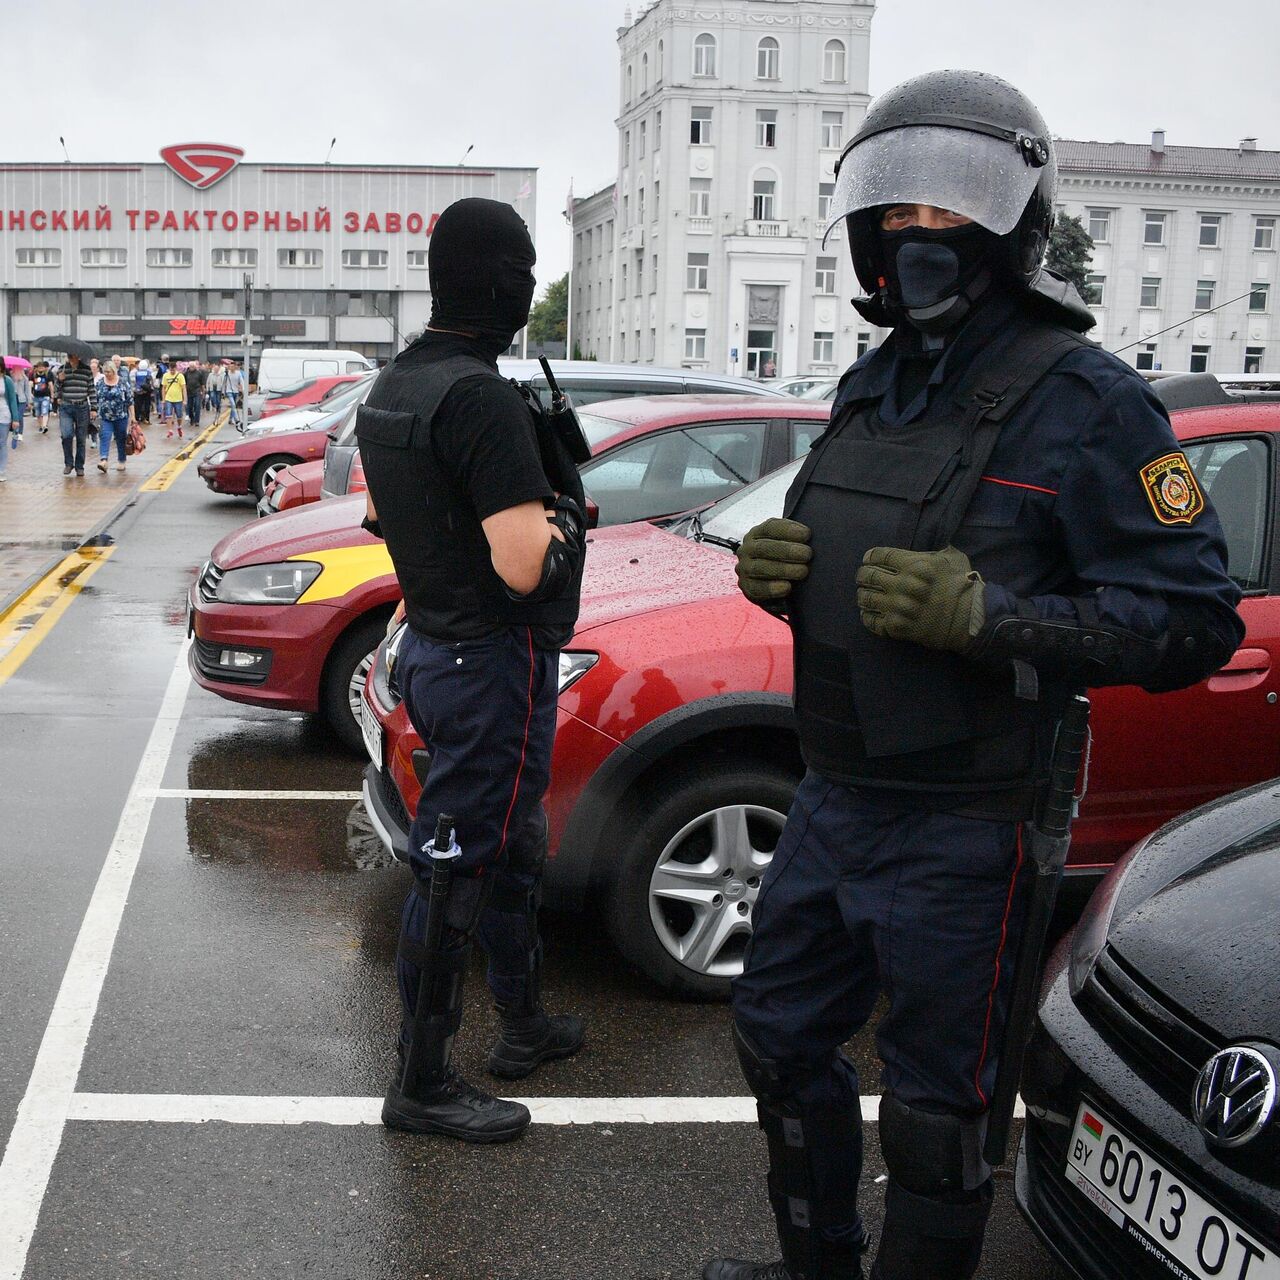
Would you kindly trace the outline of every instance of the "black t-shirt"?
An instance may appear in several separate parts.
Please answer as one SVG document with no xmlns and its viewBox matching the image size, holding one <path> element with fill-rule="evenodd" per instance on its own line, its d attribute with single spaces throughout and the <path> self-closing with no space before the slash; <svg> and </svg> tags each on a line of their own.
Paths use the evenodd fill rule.
<svg viewBox="0 0 1280 1280">
<path fill-rule="evenodd" d="M 541 461 L 533 415 L 518 391 L 499 376 L 495 359 L 480 345 L 460 335 L 427 332 L 384 370 L 357 419 L 357 434 L 370 490 L 404 595 L 410 624 L 427 638 L 447 643 L 479 639 L 511 625 L 529 625 L 538 648 L 557 649 L 572 635 L 576 606 L 526 605 L 510 598 L 495 570 L 481 522 L 495 513 L 536 500 L 550 505 L 555 496 Z M 490 372 L 465 373 L 450 385 L 433 413 L 426 409 L 440 396 L 443 361 L 462 356 L 481 361 Z"/>
</svg>

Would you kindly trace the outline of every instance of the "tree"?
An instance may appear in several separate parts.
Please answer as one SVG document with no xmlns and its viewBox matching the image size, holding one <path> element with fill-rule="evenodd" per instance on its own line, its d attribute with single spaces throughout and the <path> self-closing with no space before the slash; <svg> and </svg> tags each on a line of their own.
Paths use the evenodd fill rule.
<svg viewBox="0 0 1280 1280">
<path fill-rule="evenodd" d="M 1091 289 L 1087 282 L 1094 243 L 1079 218 L 1066 214 L 1060 214 L 1050 235 L 1046 259 L 1046 266 L 1072 283 L 1086 302 L 1090 301 Z"/>
<path fill-rule="evenodd" d="M 550 342 L 565 342 L 567 333 L 568 278 L 567 273 L 559 279 L 548 284 L 542 299 L 533 306 L 528 325 L 528 338 L 531 345 L 536 346 Z"/>
</svg>

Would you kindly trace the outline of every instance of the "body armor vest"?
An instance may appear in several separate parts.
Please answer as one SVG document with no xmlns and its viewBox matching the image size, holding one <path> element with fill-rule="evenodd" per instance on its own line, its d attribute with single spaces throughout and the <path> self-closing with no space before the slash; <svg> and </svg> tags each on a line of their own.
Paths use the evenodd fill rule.
<svg viewBox="0 0 1280 1280">
<path fill-rule="evenodd" d="M 1038 746 L 1069 692 L 1044 685 L 1038 702 L 1017 699 L 1010 673 L 981 667 L 964 657 L 874 635 L 862 625 L 856 601 L 856 575 L 866 551 L 876 545 L 935 551 L 950 545 L 973 496 L 1004 422 L 1057 361 L 1088 341 L 1062 328 L 1020 320 L 996 335 L 960 372 L 946 376 L 920 420 L 890 427 L 879 417 L 879 401 L 857 400 L 857 385 L 812 450 L 788 492 L 784 514 L 811 527 L 813 556 L 808 577 L 792 591 L 788 608 L 794 636 L 795 706 L 803 754 L 811 769 L 836 782 L 917 791 L 983 794 L 1027 789 L 1040 767 Z"/>
<path fill-rule="evenodd" d="M 503 626 L 547 627 L 570 633 L 578 617 L 581 566 L 570 589 L 558 599 L 528 604 L 511 597 L 493 567 L 482 525 L 437 445 L 433 426 L 450 393 L 461 379 L 481 376 L 505 383 L 500 373 L 477 357 L 461 354 L 434 359 L 419 357 L 406 362 L 403 355 L 383 372 L 367 402 L 358 409 L 356 432 L 371 491 L 375 493 L 379 519 L 405 600 L 409 624 L 424 637 L 443 642 L 477 639 Z M 537 437 L 539 453 L 550 486 L 585 507 L 585 497 L 577 469 L 554 431 L 543 420 L 535 396 L 522 394 Z M 513 420 L 513 433 L 523 425 Z"/>
</svg>

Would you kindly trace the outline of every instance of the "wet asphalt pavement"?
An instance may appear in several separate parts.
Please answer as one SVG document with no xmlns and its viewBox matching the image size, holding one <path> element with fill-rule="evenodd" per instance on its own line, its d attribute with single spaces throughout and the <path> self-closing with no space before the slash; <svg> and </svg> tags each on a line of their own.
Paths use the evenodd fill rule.
<svg viewBox="0 0 1280 1280">
<path fill-rule="evenodd" d="M 149 748 L 162 706 L 182 690 L 185 589 L 217 538 L 253 516 L 251 505 L 210 495 L 190 466 L 168 492 L 147 495 L 110 529 L 116 548 L 55 628 L 0 690 L 0 776 L 5 780 L 0 849 L 0 1147 L 20 1132 L 23 1176 L 2 1184 L 37 1225 L 29 1243 L 0 1222 L 0 1279 L 287 1276 L 453 1280 L 692 1277 L 714 1252 L 775 1256 L 763 1184 L 764 1140 L 750 1123 L 536 1125 L 520 1143 L 490 1149 L 388 1133 L 372 1122 L 390 1068 L 397 1010 L 392 973 L 398 914 L 409 876 L 389 859 L 348 794 L 358 792 L 362 766 L 310 718 L 240 707 L 191 686 L 166 758 Z M 521 1096 L 596 1099 L 739 1096 L 745 1092 L 729 1045 L 726 1008 L 671 1001 L 621 964 L 591 917 L 546 919 L 548 1004 L 586 1016 L 590 1041 L 577 1058 L 545 1068 L 516 1089 Z M 1015 1211 L 1008 1179 L 1001 1176 L 983 1275 L 1011 1280 L 1062 1280 Z M 346 1099 L 342 1124 L 245 1124 L 243 1099 Z M 134 842 L 137 864 L 114 937 L 96 914 L 84 921 L 103 865 Z M 457 1058 L 479 1084 L 494 1020 L 477 966 Z M 49 1026 L 78 934 L 87 954 L 110 955 L 97 1000 L 67 986 Z M 880 1222 L 876 1126 L 868 1125 L 864 1206 L 873 1231 Z M 326 800 L 204 799 L 184 791 L 334 791 Z M 227 1098 L 234 1121 L 190 1122 L 190 1098 Z M 879 1089 L 870 1039 L 852 1046 L 868 1094 Z M 137 777 L 164 763 L 146 796 L 130 793 Z M 101 1119 L 117 1105 L 133 1117 Z"/>
</svg>

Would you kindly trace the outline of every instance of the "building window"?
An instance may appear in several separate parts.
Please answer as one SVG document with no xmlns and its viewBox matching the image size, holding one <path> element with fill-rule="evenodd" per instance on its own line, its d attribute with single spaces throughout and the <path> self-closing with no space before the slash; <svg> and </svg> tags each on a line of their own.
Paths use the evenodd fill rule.
<svg viewBox="0 0 1280 1280">
<path fill-rule="evenodd" d="M 1220 236 L 1223 219 L 1221 215 L 1211 214 L 1200 214 L 1199 243 L 1200 247 L 1212 247 L 1216 248 L 1220 246 Z"/>
<path fill-rule="evenodd" d="M 653 186 L 653 211 L 652 216 L 654 221 L 660 220 L 660 212 L 661 186 L 659 181 L 655 180 Z"/>
<path fill-rule="evenodd" d="M 85 291 L 81 296 L 81 313 L 92 315 L 131 315 L 133 311 L 133 294 L 126 290 Z"/>
<path fill-rule="evenodd" d="M 1266 251 L 1275 249 L 1276 217 L 1256 217 L 1254 221 L 1254 249 Z"/>
<path fill-rule="evenodd" d="M 642 185 L 638 190 L 637 201 L 637 222 L 642 226 L 645 222 L 645 189 Z"/>
<path fill-rule="evenodd" d="M 271 293 L 271 310 L 273 314 L 284 316 L 307 316 L 324 315 L 328 313 L 328 297 L 324 292 L 317 290 L 278 290 Z"/>
<path fill-rule="evenodd" d="M 1265 312 L 1269 310 L 1269 282 L 1255 282 L 1250 285 L 1249 312 Z"/>
<path fill-rule="evenodd" d="M 406 259 L 408 267 L 414 269 L 426 269 L 428 266 L 428 250 L 422 249 L 412 249 L 407 251 Z"/>
<path fill-rule="evenodd" d="M 716 60 L 717 46 L 715 37 L 707 33 L 703 33 L 694 40 L 693 63 L 693 75 L 700 77 L 716 77 Z"/>
<path fill-rule="evenodd" d="M 1261 374 L 1262 366 L 1265 348 L 1261 346 L 1247 346 L 1245 350 L 1245 356 L 1243 373 L 1248 374 Z"/>
<path fill-rule="evenodd" d="M 816 261 L 815 288 L 818 294 L 831 295 L 836 292 L 837 270 L 837 258 L 833 256 L 827 257 L 818 257 Z"/>
<path fill-rule="evenodd" d="M 633 68 L 629 64 L 626 69 L 626 74 L 625 78 L 626 88 L 625 100 L 628 105 L 632 101 L 633 93 Z"/>
<path fill-rule="evenodd" d="M 278 266 L 282 268 L 318 268 L 322 266 L 322 250 L 315 248 L 282 248 L 277 250 L 277 258 Z"/>
<path fill-rule="evenodd" d="M 764 37 L 758 44 L 757 53 L 756 78 L 767 80 L 777 80 L 779 76 L 779 59 L 780 53 L 778 41 L 772 37 Z"/>
<path fill-rule="evenodd" d="M 379 249 L 349 249 L 342 251 L 341 264 L 344 268 L 386 268 L 388 264 L 388 251 Z"/>
<path fill-rule="evenodd" d="M 619 297 L 624 299 L 627 295 L 627 277 L 628 267 L 625 261 L 621 263 L 620 274 L 620 290 Z"/>
<path fill-rule="evenodd" d="M 39 247 L 17 248 L 15 252 L 16 265 L 22 267 L 60 267 L 62 258 L 61 248 Z"/>
<path fill-rule="evenodd" d="M 642 160 L 645 158 L 647 149 L 647 122 L 641 121 L 638 128 L 638 159 Z"/>
<path fill-rule="evenodd" d="M 756 146 L 766 148 L 777 147 L 777 111 L 769 109 L 757 109 L 755 114 L 756 122 Z"/>
<path fill-rule="evenodd" d="M 1194 307 L 1195 311 L 1207 311 L 1213 308 L 1214 304 L 1215 286 L 1214 280 L 1197 280 Z"/>
<path fill-rule="evenodd" d="M 148 291 L 144 293 L 144 313 L 159 316 L 190 316 L 198 314 L 199 310 L 197 292 L 188 290 L 168 290 L 164 291 Z"/>
<path fill-rule="evenodd" d="M 649 87 L 649 56 L 647 52 L 642 56 L 641 71 L 641 94 L 647 94 Z"/>
<path fill-rule="evenodd" d="M 841 146 L 844 127 L 844 113 L 840 111 L 823 111 L 821 117 L 821 125 L 820 146 L 824 149 L 834 149 L 838 150 Z"/>
<path fill-rule="evenodd" d="M 813 361 L 818 364 L 829 364 L 834 363 L 834 331 L 816 331 L 814 334 Z"/>
<path fill-rule="evenodd" d="M 16 314 L 41 315 L 70 314 L 75 310 L 71 292 L 66 290 L 18 290 L 17 295 Z"/>
<path fill-rule="evenodd" d="M 655 84 L 662 84 L 664 76 L 664 40 L 659 40 L 657 46 L 655 77 Z"/>
<path fill-rule="evenodd" d="M 1140 348 L 1136 356 L 1135 367 L 1139 370 L 1154 370 L 1156 366 L 1157 343 L 1146 343 Z"/>
<path fill-rule="evenodd" d="M 691 121 L 690 142 L 694 145 L 709 145 L 712 141 L 712 122 L 713 108 L 709 106 L 694 106 L 691 110 Z"/>
<path fill-rule="evenodd" d="M 844 43 L 836 38 L 827 42 L 824 48 L 823 61 L 823 82 L 833 82 L 842 83 L 847 80 L 847 62 L 846 49 Z"/>
<path fill-rule="evenodd" d="M 706 329 L 685 329 L 684 358 L 688 361 L 706 361 Z"/>
<path fill-rule="evenodd" d="M 1189 371 L 1193 373 L 1202 373 L 1207 371 L 1208 367 L 1211 349 L 1209 345 L 1192 345 L 1190 358 Z"/>
<path fill-rule="evenodd" d="M 635 277 L 635 294 L 638 298 L 643 292 L 643 271 L 644 255 L 642 250 L 637 250 L 634 255 Z M 639 351 L 639 343 L 637 339 L 637 354 Z"/>
<path fill-rule="evenodd" d="M 1084 301 L 1088 305 L 1098 307 L 1105 305 L 1105 292 L 1106 278 L 1104 274 L 1091 273 L 1086 276 L 1086 285 Z"/>
<path fill-rule="evenodd" d="M 1160 246 L 1165 244 L 1165 234 L 1167 214 L 1163 212 L 1156 212 L 1146 211 L 1144 215 L 1144 225 L 1143 244 L 1150 246 Z"/>
<path fill-rule="evenodd" d="M 631 225 L 630 210 L 630 199 L 629 195 L 624 195 L 622 204 L 623 220 L 624 227 L 628 227 Z"/>
<path fill-rule="evenodd" d="M 246 248 L 213 248 L 211 258 L 212 266 L 216 268 L 233 268 L 256 267 L 258 260 L 258 250 Z"/>
<path fill-rule="evenodd" d="M 835 184 L 825 182 L 819 184 L 818 203 L 818 222 L 820 227 L 824 228 L 830 219 L 830 211 L 834 196 Z"/>
<path fill-rule="evenodd" d="M 238 315 L 242 314 L 243 296 L 241 290 L 212 290 L 205 295 L 204 311 L 209 315 Z M 255 310 L 260 309 L 262 304 L 259 300 Z M 273 311 L 275 307 L 268 307 Z"/>
<path fill-rule="evenodd" d="M 651 256 L 651 292 L 656 292 L 658 287 L 659 277 L 659 258 L 656 253 Z"/>
<path fill-rule="evenodd" d="M 687 257 L 686 280 L 686 289 L 694 291 L 707 291 L 709 287 L 709 253 L 689 253 Z"/>
<path fill-rule="evenodd" d="M 151 267 L 189 267 L 193 265 L 193 250 L 189 248 L 161 247 L 155 247 L 146 249 L 146 266 Z"/>
<path fill-rule="evenodd" d="M 1159 298 L 1160 294 L 1161 277 L 1143 277 L 1141 286 L 1140 307 L 1145 308 L 1157 308 L 1160 304 Z"/>
<path fill-rule="evenodd" d="M 623 167 L 629 166 L 631 161 L 631 133 L 629 129 L 624 131 L 623 138 Z"/>
<path fill-rule="evenodd" d="M 661 110 L 658 110 L 655 115 L 655 132 L 654 147 L 655 151 L 660 150 L 662 145 L 662 122 L 663 114 Z"/>
<path fill-rule="evenodd" d="M 336 294 L 337 313 L 355 317 L 388 317 L 390 312 L 390 295 L 386 292 L 353 292 Z"/>
<path fill-rule="evenodd" d="M 1095 243 L 1107 243 L 1111 237 L 1111 219 L 1112 211 L 1108 209 L 1087 208 L 1088 234 Z"/>
<path fill-rule="evenodd" d="M 857 334 L 856 343 L 856 357 L 860 359 L 867 354 L 871 346 L 871 335 L 869 332 L 861 331 Z"/>
<path fill-rule="evenodd" d="M 773 221 L 775 216 L 776 181 L 767 179 L 755 180 L 753 187 L 753 219 L 757 221 Z"/>
<path fill-rule="evenodd" d="M 81 263 L 83 267 L 124 267 L 127 263 L 127 251 L 123 248 L 92 247 L 81 249 Z"/>
<path fill-rule="evenodd" d="M 711 179 L 700 179 L 696 178 L 690 180 L 689 204 L 689 217 L 694 218 L 710 218 L 710 197 L 712 184 Z"/>
</svg>

